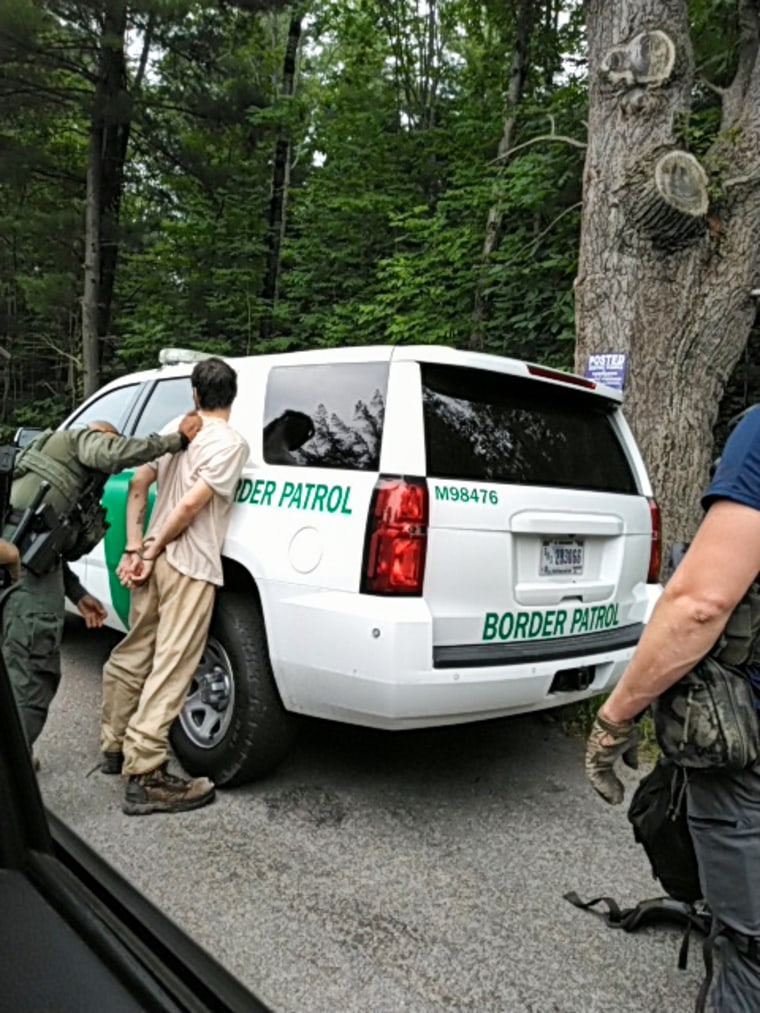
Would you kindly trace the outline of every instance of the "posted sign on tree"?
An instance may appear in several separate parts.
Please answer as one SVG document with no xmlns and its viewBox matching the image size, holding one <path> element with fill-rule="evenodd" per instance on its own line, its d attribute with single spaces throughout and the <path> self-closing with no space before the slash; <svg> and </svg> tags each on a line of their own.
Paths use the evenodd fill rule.
<svg viewBox="0 0 760 1013">
<path fill-rule="evenodd" d="M 606 353 L 604 354 L 593 354 L 588 356 L 585 372 L 585 377 L 615 389 L 623 390 L 625 382 L 627 365 L 627 355 L 620 353 Z"/>
</svg>

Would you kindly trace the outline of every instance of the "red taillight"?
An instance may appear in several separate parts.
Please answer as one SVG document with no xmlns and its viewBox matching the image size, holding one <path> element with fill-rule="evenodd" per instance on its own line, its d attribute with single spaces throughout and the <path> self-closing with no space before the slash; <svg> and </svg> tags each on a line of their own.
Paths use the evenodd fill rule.
<svg viewBox="0 0 760 1013">
<path fill-rule="evenodd" d="M 584 377 L 543 366 L 529 365 L 528 370 L 529 374 L 538 377 L 560 381 L 564 383 L 589 389 L 596 389 L 596 383 Z"/>
<path fill-rule="evenodd" d="M 661 516 L 659 508 L 655 500 L 650 497 L 649 502 L 651 521 L 651 543 L 649 564 L 647 578 L 647 583 L 658 583 L 662 560 L 662 533 Z"/>
<path fill-rule="evenodd" d="M 373 594 L 422 595 L 428 524 L 428 491 L 425 479 L 381 476 L 376 483 L 370 507 L 366 537 L 361 592 Z"/>
</svg>

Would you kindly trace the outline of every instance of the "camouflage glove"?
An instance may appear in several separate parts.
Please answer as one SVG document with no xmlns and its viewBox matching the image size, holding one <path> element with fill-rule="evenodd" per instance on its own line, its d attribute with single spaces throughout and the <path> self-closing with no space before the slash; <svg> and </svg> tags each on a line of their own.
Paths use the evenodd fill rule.
<svg viewBox="0 0 760 1013">
<path fill-rule="evenodd" d="M 627 766 L 633 769 L 638 769 L 638 729 L 634 720 L 617 723 L 608 720 L 597 714 L 586 745 L 585 762 L 586 775 L 591 784 L 604 800 L 611 804 L 620 804 L 624 797 L 624 788 L 614 769 L 615 762 L 620 757 Z"/>
</svg>

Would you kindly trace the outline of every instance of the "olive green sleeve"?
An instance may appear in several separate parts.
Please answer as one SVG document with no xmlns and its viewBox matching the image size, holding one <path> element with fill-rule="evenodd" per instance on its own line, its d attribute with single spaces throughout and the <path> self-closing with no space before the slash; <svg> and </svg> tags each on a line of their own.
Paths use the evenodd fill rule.
<svg viewBox="0 0 760 1013">
<path fill-rule="evenodd" d="M 77 456 L 82 465 L 90 469 L 109 474 L 115 474 L 127 467 L 133 467 L 153 461 L 168 453 L 176 453 L 183 448 L 183 439 L 179 431 L 162 436 L 154 435 L 143 437 L 115 437 L 96 430 L 84 430 L 79 438 L 77 445 Z"/>
<path fill-rule="evenodd" d="M 62 561 L 63 573 L 64 591 L 65 595 L 74 605 L 78 604 L 80 600 L 88 594 L 87 590 L 81 583 L 75 573 L 71 569 L 66 561 Z"/>
</svg>

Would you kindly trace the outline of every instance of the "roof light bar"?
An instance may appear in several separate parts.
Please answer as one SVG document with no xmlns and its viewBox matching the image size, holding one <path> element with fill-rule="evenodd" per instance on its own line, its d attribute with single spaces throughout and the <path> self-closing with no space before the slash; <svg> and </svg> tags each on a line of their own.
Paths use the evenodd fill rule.
<svg viewBox="0 0 760 1013">
<path fill-rule="evenodd" d="M 162 348 L 159 353 L 159 364 L 162 366 L 193 363 L 199 362 L 212 357 L 212 353 L 209 353 L 198 350 L 178 348 Z"/>
</svg>

